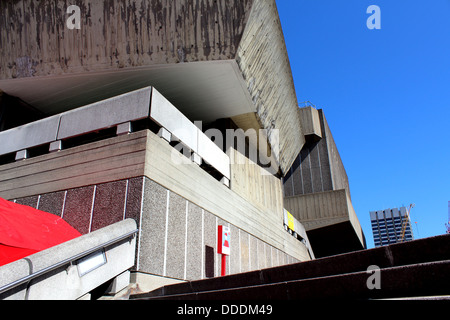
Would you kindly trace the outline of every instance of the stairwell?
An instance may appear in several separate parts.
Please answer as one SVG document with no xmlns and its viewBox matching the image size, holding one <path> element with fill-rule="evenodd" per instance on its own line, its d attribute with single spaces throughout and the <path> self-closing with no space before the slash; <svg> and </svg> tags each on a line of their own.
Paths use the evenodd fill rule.
<svg viewBox="0 0 450 320">
<path fill-rule="evenodd" d="M 189 282 L 163 287 L 150 293 L 130 295 L 130 299 L 137 300 L 253 300 L 306 300 L 329 299 L 354 299 L 359 300 L 382 299 L 450 299 L 450 234 L 398 244 L 319 259 L 307 262 L 223 277 Z M 371 288 L 371 277 L 379 277 L 379 288 Z M 377 267 L 377 275 L 369 270 L 371 266 Z"/>
</svg>

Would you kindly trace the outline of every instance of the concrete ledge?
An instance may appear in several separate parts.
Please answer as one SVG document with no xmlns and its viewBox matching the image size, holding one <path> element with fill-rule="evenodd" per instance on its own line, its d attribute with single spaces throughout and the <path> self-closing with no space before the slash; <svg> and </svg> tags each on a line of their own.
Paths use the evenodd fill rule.
<svg viewBox="0 0 450 320">
<path fill-rule="evenodd" d="M 39 121 L 4 132 L 0 132 L 0 140 L 5 143 L 0 144 L 0 155 L 17 152 L 16 161 L 28 159 L 28 149 L 50 143 L 49 152 L 54 152 L 62 150 L 62 140 L 76 137 L 116 126 L 116 132 L 119 136 L 131 133 L 131 122 L 149 118 L 162 127 L 158 135 L 170 143 L 176 141 L 187 147 L 188 157 L 193 153 L 201 158 L 194 157 L 194 161 L 200 165 L 200 158 L 206 161 L 230 181 L 230 158 L 218 147 L 182 113 L 155 89 L 151 87 L 141 89 L 67 112 L 54 117 Z"/>
<path fill-rule="evenodd" d="M 174 136 L 194 152 L 198 152 L 197 127 L 162 95 L 153 88 L 152 100 L 151 105 L 150 118 L 161 126 L 165 128 Z"/>
<path fill-rule="evenodd" d="M 201 158 L 221 173 L 225 177 L 229 180 L 231 180 L 231 167 L 230 158 L 212 141 L 204 134 L 198 129 L 198 153 Z"/>
<path fill-rule="evenodd" d="M 351 202 L 348 189 L 343 189 L 289 197 L 285 197 L 285 207 L 292 215 L 302 223 L 306 230 L 316 257 L 321 257 L 333 255 L 350 251 L 360 250 L 366 247 L 365 237 Z"/>
<path fill-rule="evenodd" d="M 148 117 L 149 112 L 152 88 L 148 87 L 93 104 L 61 114 L 61 122 L 58 134 L 58 139 L 60 140 L 103 129 L 109 128 L 119 124 L 146 118 Z"/>
<path fill-rule="evenodd" d="M 58 128 L 60 120 L 60 115 L 38 121 L 19 127 L 5 131 L 0 133 L 0 155 L 7 154 L 27 149 L 27 148 L 39 146 L 55 141 L 58 133 Z"/>
<path fill-rule="evenodd" d="M 318 110 L 312 107 L 299 108 L 299 113 L 301 121 L 302 126 L 305 136 L 312 136 L 316 139 L 322 139 L 322 132 L 319 114 Z"/>
</svg>

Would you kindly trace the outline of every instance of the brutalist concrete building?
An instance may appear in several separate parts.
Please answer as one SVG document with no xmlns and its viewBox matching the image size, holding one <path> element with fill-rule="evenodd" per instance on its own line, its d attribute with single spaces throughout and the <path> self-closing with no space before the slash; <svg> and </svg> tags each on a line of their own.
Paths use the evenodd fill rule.
<svg viewBox="0 0 450 320">
<path fill-rule="evenodd" d="M 323 111 L 312 107 L 298 109 L 306 138 L 306 142 L 291 168 L 282 179 L 285 193 L 285 206 L 305 227 L 317 258 L 347 252 L 361 250 L 366 247 L 365 237 L 352 204 L 349 183 L 347 175 L 329 126 Z"/>
<path fill-rule="evenodd" d="M 228 275 L 309 260 L 317 257 L 365 248 L 364 236 L 351 203 L 349 183 L 322 111 L 311 108 L 299 108 L 275 0 L 217 1 L 210 0 L 156 1 L 137 0 L 119 1 L 76 1 L 81 19 L 81 29 L 67 29 L 67 1 L 21 1 L 0 3 L 0 103 L 0 197 L 60 216 L 84 235 L 88 236 L 122 221 L 134 220 L 138 229 L 131 280 L 151 283 L 203 279 L 220 275 L 217 235 L 219 224 L 231 228 L 231 253 L 226 265 Z"/>
</svg>

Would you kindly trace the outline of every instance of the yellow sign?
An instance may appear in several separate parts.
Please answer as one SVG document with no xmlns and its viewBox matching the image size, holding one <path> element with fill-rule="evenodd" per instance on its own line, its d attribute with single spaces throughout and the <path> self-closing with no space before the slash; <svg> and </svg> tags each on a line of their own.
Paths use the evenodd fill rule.
<svg viewBox="0 0 450 320">
<path fill-rule="evenodd" d="M 292 214 L 289 213 L 291 212 L 287 212 L 288 221 L 288 225 L 289 229 L 290 229 L 294 231 L 295 231 L 295 219 Z"/>
</svg>

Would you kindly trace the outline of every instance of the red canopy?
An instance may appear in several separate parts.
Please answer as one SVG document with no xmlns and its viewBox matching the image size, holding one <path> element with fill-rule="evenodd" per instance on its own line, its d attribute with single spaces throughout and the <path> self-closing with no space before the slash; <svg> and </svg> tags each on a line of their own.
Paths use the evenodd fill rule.
<svg viewBox="0 0 450 320">
<path fill-rule="evenodd" d="M 59 217 L 30 207 L 13 203 L 0 198 L 0 266 L 2 266 L 41 251 L 68 241 L 81 236 L 80 233 Z"/>
</svg>

